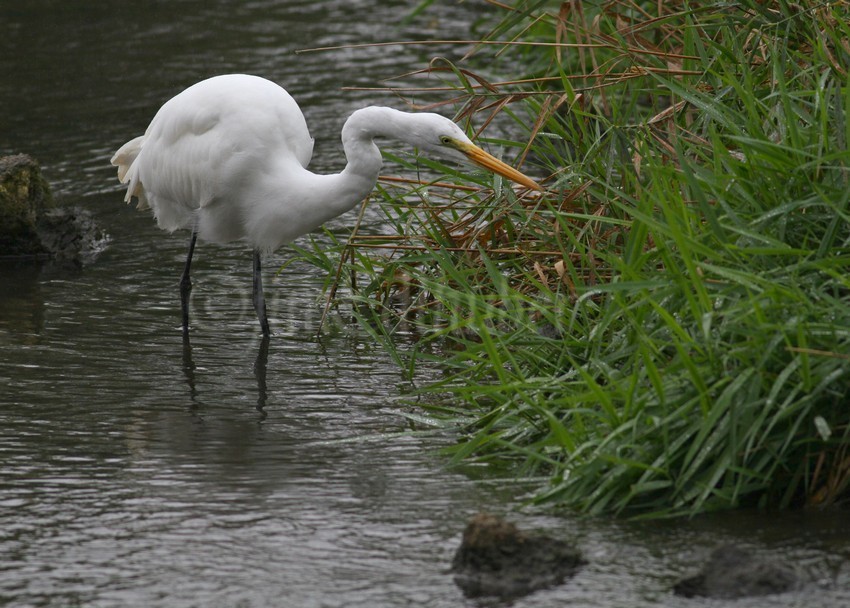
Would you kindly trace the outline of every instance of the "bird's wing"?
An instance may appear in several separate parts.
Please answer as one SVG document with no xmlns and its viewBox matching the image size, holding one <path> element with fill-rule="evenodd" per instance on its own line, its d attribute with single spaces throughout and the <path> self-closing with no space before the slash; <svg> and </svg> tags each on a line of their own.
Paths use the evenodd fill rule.
<svg viewBox="0 0 850 608">
<path fill-rule="evenodd" d="M 189 227 L 197 210 L 220 200 L 235 208 L 249 192 L 252 183 L 265 172 L 289 165 L 302 168 L 308 165 L 312 156 L 313 142 L 302 113 L 293 98 L 276 84 L 260 78 L 242 75 L 230 75 L 207 80 L 192 86 L 163 105 L 150 124 L 136 158 L 124 176 L 136 176 L 142 185 L 130 190 L 132 196 L 143 190 L 162 228 L 171 229 Z"/>
</svg>

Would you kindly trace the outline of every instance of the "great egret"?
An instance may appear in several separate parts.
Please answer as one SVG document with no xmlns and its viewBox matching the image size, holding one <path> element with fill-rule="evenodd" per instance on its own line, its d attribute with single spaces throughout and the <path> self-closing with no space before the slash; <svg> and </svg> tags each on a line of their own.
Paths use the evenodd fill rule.
<svg viewBox="0 0 850 608">
<path fill-rule="evenodd" d="M 374 139 L 384 137 L 398 139 L 424 151 L 477 164 L 531 189 L 542 189 L 533 180 L 474 145 L 455 122 L 434 113 L 408 113 L 385 107 L 367 107 L 353 112 L 343 126 L 341 135 L 347 164 L 340 174 L 320 175 L 307 170 L 314 144 L 298 104 L 280 85 L 256 76 L 235 74 L 213 77 L 193 85 L 163 104 L 144 133 L 123 145 L 111 159 L 121 182 L 127 185 L 126 202 L 136 196 L 139 209 L 151 208 L 160 228 L 167 230 L 191 229 L 191 239 L 180 283 L 183 332 L 188 335 L 188 296 L 191 289 L 190 270 L 196 238 L 220 243 L 243 239 L 253 246 L 253 302 L 264 336 L 270 335 L 261 279 L 261 252 L 269 252 L 353 208 L 367 196 L 375 186 L 383 160 Z"/>
</svg>

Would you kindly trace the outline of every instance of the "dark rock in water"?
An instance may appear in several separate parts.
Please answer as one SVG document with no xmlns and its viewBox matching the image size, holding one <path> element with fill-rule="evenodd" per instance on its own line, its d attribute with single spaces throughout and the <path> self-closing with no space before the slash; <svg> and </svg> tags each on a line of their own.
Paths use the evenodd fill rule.
<svg viewBox="0 0 850 608">
<path fill-rule="evenodd" d="M 46 211 L 54 207 L 49 187 L 42 175 L 40 168 L 36 161 L 27 155 L 19 155 L 0 157 L 0 255 L 9 256 L 38 256 L 46 253 L 37 234 L 37 223 Z"/>
<path fill-rule="evenodd" d="M 97 227 L 90 213 L 80 208 L 55 207 L 49 188 L 36 161 L 27 155 L 19 155 L 0 157 L 0 258 L 50 260 L 79 265 L 100 252 L 108 241 L 107 235 Z"/>
<path fill-rule="evenodd" d="M 37 230 L 40 241 L 48 256 L 52 260 L 79 265 L 90 259 L 103 250 L 108 241 L 108 236 L 97 225 L 88 211 L 75 207 L 64 207 L 49 211 L 40 219 Z"/>
<path fill-rule="evenodd" d="M 572 576 L 584 562 L 578 550 L 562 541 L 545 536 L 535 536 L 527 535 L 517 529 L 515 525 L 493 515 L 481 513 L 474 516 L 464 531 L 462 542 L 453 559 L 452 566 L 455 581 L 467 597 L 491 596 L 514 597 L 527 594 L 535 590 L 560 584 L 568 577 Z"/>
<path fill-rule="evenodd" d="M 703 568 L 700 572 L 677 583 L 673 589 L 675 594 L 687 597 L 699 596 L 722 599 L 728 599 L 775 594 L 793 590 L 799 586 L 800 582 L 798 575 L 793 569 L 780 563 L 759 557 L 750 552 L 735 546 L 725 545 L 714 550 Z"/>
</svg>

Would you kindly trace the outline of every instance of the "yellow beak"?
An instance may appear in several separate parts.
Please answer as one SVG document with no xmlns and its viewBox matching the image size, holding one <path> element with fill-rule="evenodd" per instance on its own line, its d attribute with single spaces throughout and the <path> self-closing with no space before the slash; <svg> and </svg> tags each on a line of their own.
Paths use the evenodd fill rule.
<svg viewBox="0 0 850 608">
<path fill-rule="evenodd" d="M 483 150 L 472 144 L 456 142 L 457 149 L 466 155 L 469 160 L 473 163 L 517 183 L 537 191 L 543 191 L 543 188 L 532 179 Z"/>
</svg>

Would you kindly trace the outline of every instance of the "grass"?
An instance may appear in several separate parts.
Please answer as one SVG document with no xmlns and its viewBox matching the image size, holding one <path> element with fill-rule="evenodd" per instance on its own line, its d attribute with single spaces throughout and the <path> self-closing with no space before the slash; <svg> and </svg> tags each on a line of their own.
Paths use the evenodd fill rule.
<svg viewBox="0 0 850 608">
<path fill-rule="evenodd" d="M 329 271 L 333 297 L 352 302 L 359 319 L 411 375 L 420 365 L 440 365 L 444 377 L 424 388 L 419 407 L 459 434 L 450 458 L 510 468 L 516 476 L 547 478 L 533 500 L 588 512 L 661 517 L 743 506 L 774 508 L 829 506 L 847 499 L 850 480 L 850 372 L 850 44 L 848 3 L 720 2 L 620 2 L 597 3 L 541 2 L 491 3 L 500 16 L 463 63 L 434 62 L 429 68 L 394 87 L 395 93 L 453 110 L 480 142 L 544 179 L 547 194 L 516 193 L 500 180 L 421 159 L 394 157 L 408 175 L 425 173 L 433 179 L 385 181 L 376 198 L 388 225 L 381 235 L 356 231 L 330 251 L 314 246 L 301 254 Z M 419 336 L 414 346 L 401 348 L 393 335 L 402 328 Z M 348 276 L 357 276 L 355 288 L 338 293 L 335 286 Z"/>
</svg>

